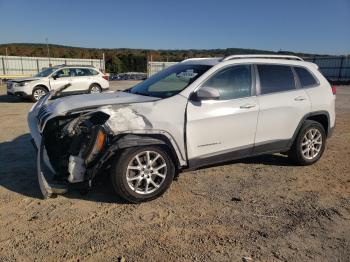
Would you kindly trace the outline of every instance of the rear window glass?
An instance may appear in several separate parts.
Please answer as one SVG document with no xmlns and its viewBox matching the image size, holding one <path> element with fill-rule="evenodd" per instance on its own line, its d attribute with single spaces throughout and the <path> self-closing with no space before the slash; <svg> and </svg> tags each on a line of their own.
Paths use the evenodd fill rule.
<svg viewBox="0 0 350 262">
<path fill-rule="evenodd" d="M 300 67 L 294 67 L 295 70 L 299 78 L 300 82 L 302 86 L 302 87 L 306 87 L 310 86 L 317 85 L 317 81 L 316 80 L 308 70 L 304 68 Z"/>
<path fill-rule="evenodd" d="M 296 88 L 295 83 L 293 72 L 289 66 L 279 65 L 257 65 L 259 73 L 260 82 L 261 90 L 261 94 L 266 94 L 271 93 L 291 90 Z"/>
</svg>

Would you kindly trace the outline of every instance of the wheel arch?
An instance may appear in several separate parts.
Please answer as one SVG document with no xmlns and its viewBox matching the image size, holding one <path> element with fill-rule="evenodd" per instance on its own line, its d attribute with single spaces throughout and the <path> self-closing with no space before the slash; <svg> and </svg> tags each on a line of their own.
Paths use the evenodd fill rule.
<svg viewBox="0 0 350 262">
<path fill-rule="evenodd" d="M 123 134 L 121 137 L 116 140 L 115 145 L 116 145 L 118 149 L 123 149 L 133 147 L 146 146 L 153 145 L 157 145 L 161 146 L 165 148 L 169 154 L 169 155 L 174 162 L 175 166 L 179 169 L 182 166 L 180 161 L 181 155 L 179 157 L 179 154 L 174 146 L 170 140 L 166 135 L 162 134 Z"/>
<path fill-rule="evenodd" d="M 306 114 L 302 119 L 301 119 L 294 133 L 289 146 L 292 146 L 303 124 L 306 120 L 312 120 L 318 122 L 323 126 L 326 133 L 327 138 L 328 137 L 331 135 L 330 124 L 330 117 L 328 112 L 326 111 L 317 111 Z"/>
<path fill-rule="evenodd" d="M 44 88 L 47 92 L 49 92 L 49 88 L 45 85 L 43 84 L 39 84 L 33 87 L 33 91 L 36 89 L 42 87 L 40 88 Z"/>
<path fill-rule="evenodd" d="M 96 85 L 100 87 L 102 91 L 102 86 L 97 82 L 93 82 L 89 85 L 89 89 L 94 85 Z"/>
</svg>

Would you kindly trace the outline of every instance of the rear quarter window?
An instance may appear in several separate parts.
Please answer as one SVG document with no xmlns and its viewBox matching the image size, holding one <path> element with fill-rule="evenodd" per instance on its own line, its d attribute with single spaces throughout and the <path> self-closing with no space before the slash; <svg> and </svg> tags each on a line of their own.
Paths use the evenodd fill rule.
<svg viewBox="0 0 350 262">
<path fill-rule="evenodd" d="M 296 72 L 298 76 L 300 83 L 303 88 L 313 86 L 318 84 L 317 80 L 314 77 L 307 69 L 300 67 L 294 67 L 294 69 Z"/>
<path fill-rule="evenodd" d="M 90 71 L 91 75 L 97 75 L 100 73 L 96 71 L 97 70 L 91 69 L 87 69 Z"/>
<path fill-rule="evenodd" d="M 260 81 L 261 94 L 266 94 L 285 91 L 292 90 L 296 88 L 294 76 L 293 72 L 290 66 L 278 65 L 257 65 Z"/>
</svg>

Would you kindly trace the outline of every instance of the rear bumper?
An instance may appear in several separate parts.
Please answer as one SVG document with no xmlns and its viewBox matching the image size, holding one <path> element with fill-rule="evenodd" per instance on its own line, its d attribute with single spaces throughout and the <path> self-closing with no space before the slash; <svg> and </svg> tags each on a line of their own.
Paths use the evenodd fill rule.
<svg viewBox="0 0 350 262">
<path fill-rule="evenodd" d="M 334 125 L 335 126 L 328 128 L 327 138 L 328 138 L 332 137 L 336 124 L 335 122 Z"/>
</svg>

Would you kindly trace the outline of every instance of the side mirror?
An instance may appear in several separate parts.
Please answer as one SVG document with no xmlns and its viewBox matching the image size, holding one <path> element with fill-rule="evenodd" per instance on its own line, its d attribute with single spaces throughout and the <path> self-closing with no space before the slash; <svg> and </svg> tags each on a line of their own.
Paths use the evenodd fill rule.
<svg viewBox="0 0 350 262">
<path fill-rule="evenodd" d="M 190 100 L 196 101 L 207 100 L 215 100 L 219 99 L 220 95 L 219 91 L 215 88 L 209 87 L 204 87 L 206 86 L 202 87 L 196 92 L 191 95 Z"/>
<path fill-rule="evenodd" d="M 51 77 L 55 80 L 60 77 L 58 75 L 54 75 Z"/>
</svg>

